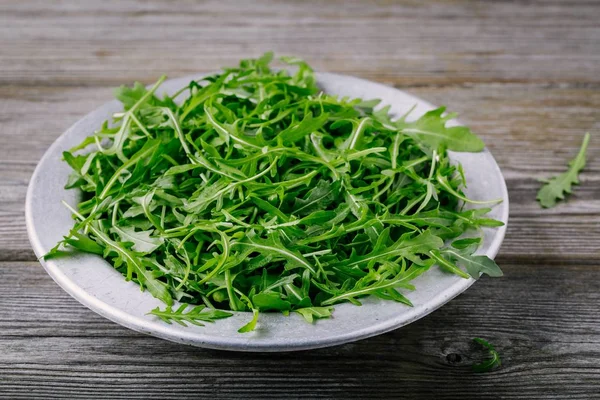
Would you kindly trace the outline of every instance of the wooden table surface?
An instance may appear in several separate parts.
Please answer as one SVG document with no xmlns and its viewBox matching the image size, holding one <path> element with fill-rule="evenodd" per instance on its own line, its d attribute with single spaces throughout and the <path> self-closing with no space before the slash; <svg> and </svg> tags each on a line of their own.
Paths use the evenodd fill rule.
<svg viewBox="0 0 600 400">
<path fill-rule="evenodd" d="M 486 1 L 325 2 L 129 1 L 5 1 L 0 1 L 0 397 L 5 398 L 254 398 L 593 399 L 600 395 L 600 1 Z M 506 237 L 497 260 L 505 272 L 503 279 L 484 278 L 445 307 L 406 327 L 372 339 L 327 349 L 283 354 L 248 354 L 207 350 L 170 343 L 125 329 L 93 313 L 62 291 L 42 269 L 29 246 L 24 221 L 24 203 L 27 185 L 36 164 L 51 143 L 77 119 L 112 98 L 112 87 L 138 80 L 148 84 L 164 73 L 172 77 L 217 69 L 268 50 L 304 58 L 318 70 L 349 74 L 389 84 L 455 111 L 486 141 L 505 175 L 510 195 L 510 220 Z M 572 198 L 554 209 L 541 210 L 535 200 L 539 179 L 563 171 L 567 160 L 574 156 L 585 131 L 592 133 L 588 165 Z M 470 342 L 473 337 L 488 338 L 502 355 L 502 368 L 487 374 L 473 374 L 469 366 L 486 355 Z"/>
</svg>

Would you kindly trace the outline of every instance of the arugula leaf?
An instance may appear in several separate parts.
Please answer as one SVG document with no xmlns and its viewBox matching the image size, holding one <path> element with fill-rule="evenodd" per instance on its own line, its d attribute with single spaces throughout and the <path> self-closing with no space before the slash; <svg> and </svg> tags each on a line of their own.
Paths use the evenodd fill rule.
<svg viewBox="0 0 600 400">
<path fill-rule="evenodd" d="M 304 319 L 309 323 L 313 323 L 315 319 L 328 318 L 332 315 L 334 308 L 332 307 L 309 307 L 305 308 L 296 309 L 295 312 L 301 314 Z"/>
<path fill-rule="evenodd" d="M 131 249 L 141 253 L 151 253 L 161 246 L 164 242 L 164 239 L 160 237 L 151 237 L 153 231 L 136 231 L 134 227 L 128 226 L 113 226 L 110 230 L 119 236 L 122 242 L 129 242 L 133 244 Z"/>
<path fill-rule="evenodd" d="M 104 253 L 105 257 L 111 253 L 116 253 L 117 257 L 114 264 L 121 264 L 125 263 L 128 267 L 127 272 L 128 281 L 132 276 L 134 272 L 138 281 L 143 288 L 145 287 L 153 296 L 163 301 L 168 305 L 172 305 L 172 297 L 165 283 L 158 280 L 148 271 L 138 256 L 120 244 L 110 239 L 106 233 L 102 231 L 101 224 L 97 223 L 89 223 L 88 226 L 90 230 L 96 237 L 100 241 L 105 245 Z"/>
<path fill-rule="evenodd" d="M 280 240 L 278 234 L 272 234 L 269 238 L 264 240 L 251 237 L 247 237 L 246 241 L 234 243 L 234 246 L 244 248 L 248 248 L 264 255 L 267 255 L 274 258 L 284 258 L 288 263 L 286 268 L 289 270 L 298 267 L 305 268 L 314 274 L 316 272 L 311 264 L 299 253 L 285 247 Z"/>
<path fill-rule="evenodd" d="M 483 339 L 479 338 L 473 338 L 474 342 L 479 344 L 488 350 L 491 358 L 483 363 L 475 364 L 472 367 L 474 371 L 479 373 L 488 372 L 496 368 L 501 366 L 501 361 L 498 353 L 490 343 Z"/>
<path fill-rule="evenodd" d="M 187 326 L 186 323 L 190 323 L 199 326 L 203 326 L 205 325 L 198 321 L 209 322 L 213 322 L 219 319 L 228 318 L 234 314 L 221 310 L 213 309 L 206 311 L 206 307 L 202 305 L 198 306 L 194 306 L 186 312 L 184 312 L 190 305 L 183 303 L 174 311 L 171 306 L 167 306 L 164 310 L 160 310 L 160 307 L 153 309 L 149 314 L 155 315 L 163 321 L 169 324 L 175 322 L 183 326 Z"/>
<path fill-rule="evenodd" d="M 437 149 L 443 146 L 449 150 L 467 152 L 478 152 L 484 150 L 484 144 L 482 140 L 470 131 L 468 127 L 462 126 L 446 127 L 447 121 L 455 117 L 455 114 L 450 114 L 443 116 L 446 107 L 440 107 L 425 114 L 417 120 L 413 122 L 408 122 L 401 120 L 396 123 L 401 132 L 414 138 L 428 147 L 432 149 Z"/>
<path fill-rule="evenodd" d="M 454 240 L 451 244 L 451 246 L 457 249 L 464 249 L 474 245 L 475 245 L 477 248 L 482 241 L 482 237 L 477 237 L 475 238 L 464 238 L 456 240 Z"/>
<path fill-rule="evenodd" d="M 146 95 L 147 91 L 144 85 L 139 82 L 135 82 L 132 88 L 124 85 L 115 90 L 114 96 L 122 103 L 125 110 L 129 110 L 131 108 L 141 99 Z"/>
<path fill-rule="evenodd" d="M 476 255 L 470 254 L 467 250 L 469 249 L 462 249 L 446 248 L 441 251 L 442 254 L 446 255 L 460 265 L 464 266 L 469 274 L 474 278 L 479 278 L 481 274 L 486 274 L 492 277 L 499 277 L 504 275 L 496 263 L 488 257 L 483 255 Z M 451 264 L 449 260 L 447 264 Z"/>
<path fill-rule="evenodd" d="M 360 305 L 360 302 L 355 298 L 362 296 L 373 294 L 386 290 L 402 287 L 406 289 L 415 289 L 408 282 L 424 272 L 428 268 L 415 266 L 409 270 L 401 273 L 397 276 L 389 280 L 381 279 L 367 285 L 363 285 L 363 281 L 359 281 L 353 288 L 340 291 L 341 293 L 334 296 L 320 303 L 324 306 L 331 305 L 341 301 L 349 301 L 356 305 Z"/>
<path fill-rule="evenodd" d="M 303 120 L 297 124 L 294 124 L 282 131 L 277 135 L 276 140 L 280 141 L 284 145 L 288 145 L 296 142 L 302 139 L 306 136 L 322 128 L 327 121 L 329 116 L 326 112 L 313 119 L 312 113 L 309 113 L 305 115 Z"/>
<path fill-rule="evenodd" d="M 469 278 L 469 275 L 465 273 L 458 267 L 447 259 L 443 257 L 439 250 L 431 250 L 429 254 L 436 262 L 440 266 L 453 273 L 464 278 Z"/>
<path fill-rule="evenodd" d="M 347 269 L 370 263 L 382 259 L 398 257 L 404 257 L 408 258 L 417 254 L 425 254 L 434 249 L 440 249 L 443 245 L 443 241 L 438 237 L 434 235 L 428 230 L 411 239 L 401 238 L 392 245 L 388 247 L 376 248 L 370 253 L 360 256 L 352 256 L 346 261 L 342 261 L 336 265 L 342 266 Z"/>
<path fill-rule="evenodd" d="M 571 194 L 572 192 L 572 184 L 579 184 L 579 180 L 578 173 L 585 167 L 586 161 L 586 153 L 590 138 L 590 134 L 586 133 L 577 156 L 569 162 L 569 169 L 565 172 L 558 175 L 550 179 L 542 181 L 546 182 L 538 192 L 537 199 L 542 207 L 547 208 L 554 207 L 559 200 L 564 200 L 564 193 Z"/>
</svg>

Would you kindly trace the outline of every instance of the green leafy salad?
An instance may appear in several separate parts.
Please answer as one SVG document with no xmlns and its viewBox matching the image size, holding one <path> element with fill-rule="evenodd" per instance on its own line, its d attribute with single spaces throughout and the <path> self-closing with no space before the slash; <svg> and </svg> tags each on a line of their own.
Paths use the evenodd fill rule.
<svg viewBox="0 0 600 400">
<path fill-rule="evenodd" d="M 465 126 L 446 127 L 451 115 L 438 108 L 411 122 L 405 117 L 393 120 L 387 107 L 376 107 L 380 101 L 342 98 L 321 92 L 312 69 L 298 58 L 281 58 L 290 69 L 271 70 L 272 53 L 258 59 L 242 60 L 238 66 L 190 83 L 171 97 L 154 95 L 164 76 L 149 90 L 139 83 L 115 91 L 124 108 L 77 146 L 62 154 L 73 171 L 65 187 L 83 191 L 83 200 L 73 212 L 76 223 L 68 236 L 47 254 L 46 258 L 68 255 L 74 249 L 103 256 L 116 270 L 166 304 L 150 312 L 166 322 L 201 324 L 232 315 L 229 311 L 252 311 L 241 332 L 253 331 L 260 311 L 297 312 L 308 321 L 332 316 L 333 306 L 346 301 L 360 306 L 360 299 L 368 295 L 412 305 L 402 292 L 414 289 L 410 281 L 434 266 L 464 278 L 503 275 L 494 261 L 483 255 L 474 255 L 483 238 L 481 227 L 498 227 L 503 223 L 485 216 L 490 208 L 463 208 L 466 203 L 485 204 L 469 200 L 463 193 L 466 178 L 460 165 L 451 164 L 446 151 L 481 152 L 485 144 Z"/>
</svg>

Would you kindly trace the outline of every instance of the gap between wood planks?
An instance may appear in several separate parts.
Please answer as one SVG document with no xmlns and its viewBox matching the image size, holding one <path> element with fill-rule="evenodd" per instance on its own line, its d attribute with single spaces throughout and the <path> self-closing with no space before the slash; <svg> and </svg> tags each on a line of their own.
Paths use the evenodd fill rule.
<svg viewBox="0 0 600 400">
<path fill-rule="evenodd" d="M 587 80 L 506 78 L 448 77 L 444 76 L 424 79 L 416 77 L 390 77 L 385 74 L 364 72 L 358 71 L 354 74 L 348 71 L 326 70 L 318 70 L 315 72 L 324 72 L 344 74 L 384 84 L 400 90 L 419 89 L 474 88 L 478 86 L 489 86 L 496 87 L 508 85 L 534 86 L 546 89 L 600 89 L 600 81 Z M 149 85 L 155 82 L 163 72 L 158 72 L 150 76 L 146 75 L 142 78 L 123 77 L 115 79 L 96 78 L 92 77 L 84 79 L 75 79 L 71 77 L 50 80 L 37 78 L 21 77 L 6 79 L 0 77 L 0 89 L 37 88 L 100 88 L 115 88 L 121 85 L 129 85 L 136 81 Z M 167 79 L 174 79 L 194 75 L 212 74 L 216 71 L 188 70 L 179 70 Z"/>
</svg>

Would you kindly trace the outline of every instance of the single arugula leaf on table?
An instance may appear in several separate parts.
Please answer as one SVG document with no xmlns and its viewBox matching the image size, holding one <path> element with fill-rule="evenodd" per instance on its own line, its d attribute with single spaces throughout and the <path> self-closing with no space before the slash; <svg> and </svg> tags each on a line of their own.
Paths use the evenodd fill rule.
<svg viewBox="0 0 600 400">
<path fill-rule="evenodd" d="M 201 305 L 190 308 L 188 308 L 188 304 L 181 304 L 175 311 L 171 306 L 167 306 L 165 310 L 162 310 L 158 307 L 152 310 L 150 314 L 154 315 L 169 324 L 175 322 L 183 326 L 187 326 L 186 323 L 190 323 L 199 326 L 205 326 L 199 321 L 206 322 L 213 322 L 216 320 L 230 317 L 232 314 L 225 311 L 212 309 L 207 311 L 205 306 Z M 185 312 L 186 308 L 189 311 Z"/>
<path fill-rule="evenodd" d="M 468 127 L 464 126 L 460 126 L 446 127 L 447 122 L 455 117 L 455 114 L 443 115 L 445 111 L 445 107 L 440 107 L 436 109 L 428 112 L 414 122 L 406 122 L 403 118 L 395 123 L 401 132 L 415 138 L 432 149 L 438 149 L 441 145 L 445 146 L 448 150 L 467 152 L 478 152 L 484 149 L 484 143 L 479 137 L 472 133 Z"/>
<path fill-rule="evenodd" d="M 100 255 L 104 254 L 104 248 L 95 241 L 91 239 L 87 236 L 74 229 L 68 235 L 44 256 L 46 260 L 70 254 L 61 248 L 65 245 L 67 245 L 83 252 Z"/>
<path fill-rule="evenodd" d="M 538 192 L 537 199 L 542 207 L 546 208 L 550 208 L 555 206 L 559 200 L 563 200 L 565 195 L 566 194 L 572 194 L 572 185 L 579 184 L 579 180 L 578 173 L 585 167 L 586 161 L 586 154 L 590 138 L 590 134 L 586 132 L 579 151 L 576 157 L 569 162 L 569 168 L 567 171 L 547 180 L 543 180 L 545 183 Z"/>
<path fill-rule="evenodd" d="M 313 323 L 315 319 L 325 318 L 329 318 L 332 314 L 334 309 L 333 307 L 309 307 L 305 308 L 296 309 L 295 312 L 299 314 L 309 323 Z"/>
<path fill-rule="evenodd" d="M 491 277 L 500 277 L 504 275 L 495 261 L 484 255 L 475 255 L 471 253 L 456 249 L 448 248 L 442 251 L 442 253 L 448 255 L 460 265 L 464 265 L 468 273 L 474 278 L 478 278 L 484 273 Z"/>
</svg>

